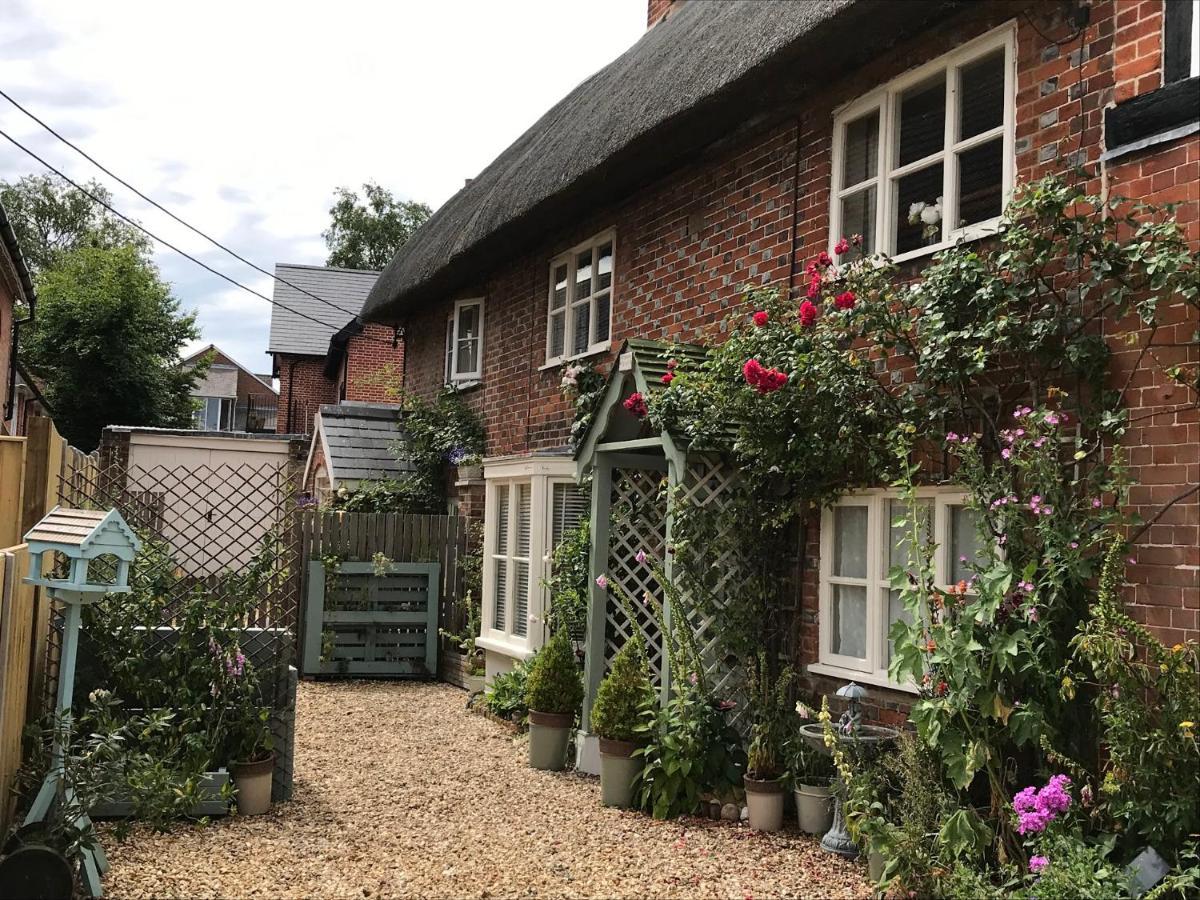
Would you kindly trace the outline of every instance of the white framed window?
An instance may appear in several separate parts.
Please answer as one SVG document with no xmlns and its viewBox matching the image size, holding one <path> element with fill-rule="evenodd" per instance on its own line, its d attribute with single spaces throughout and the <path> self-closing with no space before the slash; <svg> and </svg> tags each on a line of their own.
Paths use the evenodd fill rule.
<svg viewBox="0 0 1200 900">
<path fill-rule="evenodd" d="M 1010 23 L 891 81 L 838 111 L 834 118 L 829 253 L 842 236 L 863 235 L 862 251 L 853 248 L 843 259 L 880 252 L 900 260 L 928 253 L 957 241 L 994 233 L 1013 186 L 1015 113 L 1015 35 Z"/>
<path fill-rule="evenodd" d="M 485 500 L 483 593 L 481 634 L 476 643 L 483 648 L 517 658 L 527 658 L 542 644 L 548 596 L 543 584 L 550 574 L 551 555 L 568 530 L 573 529 L 588 512 L 587 496 L 574 482 L 574 461 L 567 458 L 511 459 L 485 462 Z"/>
<path fill-rule="evenodd" d="M 887 670 L 893 653 L 888 634 L 895 620 L 911 621 L 897 591 L 890 587 L 888 573 L 893 566 L 909 566 L 912 553 L 908 541 L 912 525 L 897 526 L 897 521 L 912 522 L 908 505 L 895 491 L 880 490 L 849 495 L 823 512 L 821 524 L 819 603 L 819 660 L 808 668 L 813 671 L 893 687 L 910 687 L 889 682 Z M 931 488 L 917 492 L 916 509 L 926 538 L 934 541 L 933 563 L 937 585 L 946 588 L 970 577 L 970 567 L 981 560 L 975 512 L 966 505 L 966 496 L 957 489 Z"/>
<path fill-rule="evenodd" d="M 444 375 L 446 384 L 466 385 L 481 381 L 483 364 L 483 331 L 484 301 L 481 297 L 457 301 L 447 322 Z"/>
<path fill-rule="evenodd" d="M 193 426 L 195 430 L 212 431 L 224 431 L 233 430 L 233 421 L 236 399 L 219 397 L 194 397 L 199 404 L 193 413 Z"/>
<path fill-rule="evenodd" d="M 613 284 L 614 234 L 610 231 L 581 244 L 551 261 L 548 299 L 546 364 L 551 365 L 607 349 L 610 344 Z"/>
</svg>

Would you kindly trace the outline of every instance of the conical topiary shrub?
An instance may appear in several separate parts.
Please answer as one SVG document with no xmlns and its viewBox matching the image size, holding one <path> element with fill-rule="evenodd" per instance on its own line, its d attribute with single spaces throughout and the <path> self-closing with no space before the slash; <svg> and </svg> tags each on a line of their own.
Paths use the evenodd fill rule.
<svg viewBox="0 0 1200 900">
<path fill-rule="evenodd" d="M 641 640 L 636 636 L 625 644 L 613 659 L 610 670 L 599 686 L 591 713 L 591 730 L 598 736 L 601 762 L 601 799 L 605 806 L 628 807 L 632 805 L 633 784 L 642 766 L 643 758 L 634 755 L 643 736 L 641 728 L 652 720 L 654 693 Z"/>
<path fill-rule="evenodd" d="M 570 729 L 583 698 L 584 689 L 569 638 L 565 630 L 559 629 L 536 657 L 530 670 L 526 686 L 526 701 L 529 711 L 530 735 L 530 765 L 537 769 L 560 770 L 565 766 L 565 758 Z"/>
</svg>

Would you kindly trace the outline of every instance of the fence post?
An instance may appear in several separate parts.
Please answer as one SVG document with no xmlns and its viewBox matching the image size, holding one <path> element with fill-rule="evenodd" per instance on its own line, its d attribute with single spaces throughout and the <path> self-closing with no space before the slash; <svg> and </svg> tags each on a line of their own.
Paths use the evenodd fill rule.
<svg viewBox="0 0 1200 900">
<path fill-rule="evenodd" d="M 59 477 L 63 462 L 64 442 L 55 429 L 51 419 L 44 417 L 31 417 L 28 424 L 28 434 L 25 458 L 25 482 L 21 507 L 21 534 L 27 533 L 57 502 Z"/>
<path fill-rule="evenodd" d="M 0 437 L 0 548 L 12 546 L 20 542 L 22 533 L 22 505 L 26 444 L 26 438 Z"/>
</svg>

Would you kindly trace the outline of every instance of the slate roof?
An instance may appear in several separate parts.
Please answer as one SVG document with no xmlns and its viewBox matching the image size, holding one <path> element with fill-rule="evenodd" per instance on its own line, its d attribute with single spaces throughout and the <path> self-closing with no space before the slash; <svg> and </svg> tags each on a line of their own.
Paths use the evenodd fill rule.
<svg viewBox="0 0 1200 900">
<path fill-rule="evenodd" d="M 321 356 L 325 356 L 332 336 L 355 318 L 379 275 L 376 271 L 290 264 L 276 264 L 273 300 L 288 307 L 272 306 L 268 352 Z M 278 279 L 282 279 L 319 297 L 344 311 L 344 317 L 328 305 L 307 295 Z M 292 310 L 326 323 L 328 328 L 295 314 Z"/>
<path fill-rule="evenodd" d="M 361 314 L 365 321 L 397 322 L 424 303 L 463 287 L 558 227 L 578 222 L 580 209 L 589 213 L 696 159 L 698 152 L 742 128 L 801 115 L 808 100 L 838 77 L 863 66 L 885 48 L 922 29 L 935 17 L 943 18 L 963 0 L 726 0 L 720 3 L 687 2 L 647 32 L 629 50 L 576 87 L 443 206 L 398 251 L 370 292 Z"/>
<path fill-rule="evenodd" d="M 313 440 L 321 440 L 332 482 L 336 485 L 344 481 L 392 479 L 403 473 L 416 470 L 411 460 L 397 457 L 393 449 L 405 440 L 405 434 L 400 426 L 402 412 L 398 406 L 352 401 L 334 405 L 324 405 L 320 409 Z"/>
</svg>

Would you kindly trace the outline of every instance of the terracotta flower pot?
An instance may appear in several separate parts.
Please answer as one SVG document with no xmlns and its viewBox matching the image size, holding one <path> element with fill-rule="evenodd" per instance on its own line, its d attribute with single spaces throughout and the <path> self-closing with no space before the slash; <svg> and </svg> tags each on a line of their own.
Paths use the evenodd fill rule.
<svg viewBox="0 0 1200 900">
<path fill-rule="evenodd" d="M 833 808 L 832 789 L 828 778 L 822 783 L 798 783 L 794 791 L 799 826 L 806 834 L 823 834 L 830 829 L 833 819 Z"/>
<path fill-rule="evenodd" d="M 529 763 L 532 768 L 550 771 L 560 771 L 566 767 L 566 752 L 574 719 L 572 714 L 547 713 L 529 710 Z"/>
<path fill-rule="evenodd" d="M 267 812 L 271 805 L 272 781 L 275 757 L 273 753 L 267 758 L 250 762 L 235 762 L 230 766 L 234 783 L 237 790 L 237 807 L 239 815 L 260 815 Z"/>
<path fill-rule="evenodd" d="M 746 792 L 749 824 L 752 829 L 765 832 L 779 831 L 782 826 L 784 791 L 782 780 L 777 778 L 762 780 L 745 775 L 743 779 Z"/>
<path fill-rule="evenodd" d="M 633 784 L 643 765 L 643 758 L 633 756 L 640 746 L 632 742 L 599 738 L 601 795 L 602 805 L 612 807 L 631 808 L 633 799 Z"/>
</svg>

